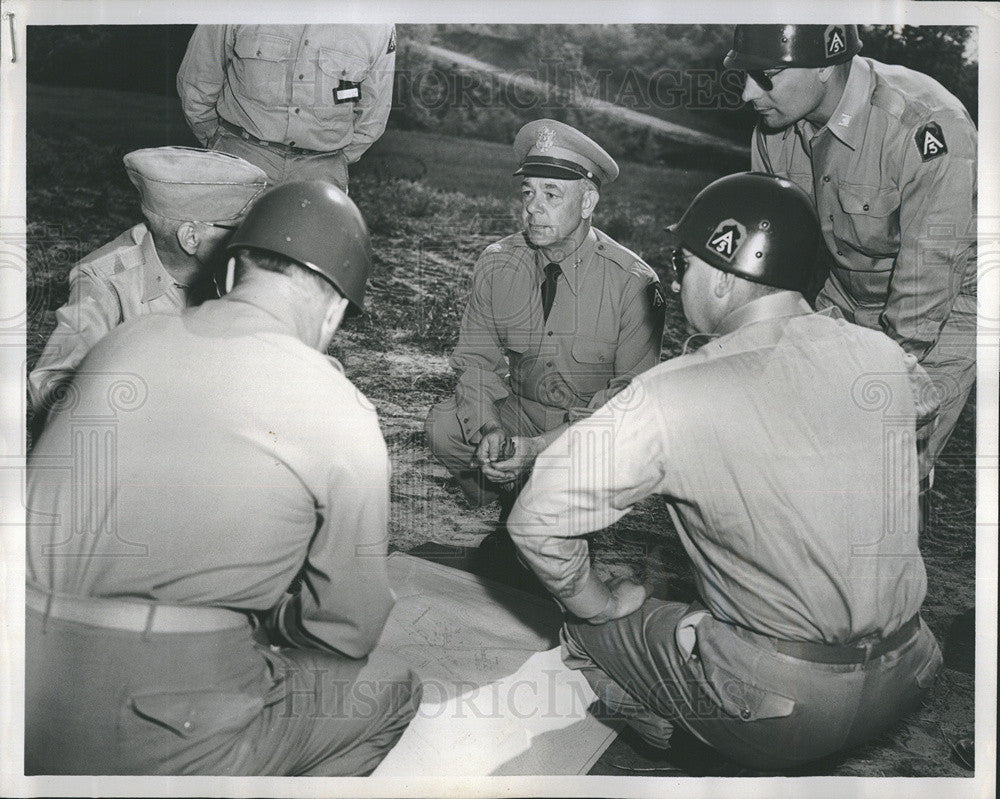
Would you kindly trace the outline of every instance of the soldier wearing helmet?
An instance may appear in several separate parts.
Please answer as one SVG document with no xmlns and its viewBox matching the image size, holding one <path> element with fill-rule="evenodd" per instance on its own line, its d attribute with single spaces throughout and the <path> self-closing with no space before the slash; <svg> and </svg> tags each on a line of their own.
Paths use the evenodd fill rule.
<svg viewBox="0 0 1000 799">
<path fill-rule="evenodd" d="M 89 352 L 73 385 L 73 401 L 57 408 L 28 462 L 28 501 L 39 516 L 27 529 L 27 662 L 25 760 L 27 773 L 107 774 L 354 775 L 370 773 L 399 738 L 419 704 L 420 686 L 410 668 L 379 654 L 368 661 L 393 603 L 386 572 L 389 459 L 375 411 L 325 352 L 346 310 L 361 308 L 371 264 L 369 236 L 359 211 L 332 183 L 285 183 L 260 197 L 230 240 L 232 286 L 225 296 L 175 315 L 152 314 L 114 330 Z M 301 590 L 288 593 L 301 570 Z"/>
<path fill-rule="evenodd" d="M 521 555 L 569 613 L 562 637 L 565 663 L 583 671 L 605 708 L 624 717 L 653 746 L 666 748 L 673 730 L 680 726 L 742 766 L 761 771 L 786 769 L 867 740 L 892 723 L 922 694 L 942 662 L 938 645 L 919 614 L 927 582 L 917 542 L 916 420 L 929 406 L 910 386 L 930 383 L 914 359 L 883 334 L 849 323 L 834 310 L 814 312 L 801 295 L 812 283 L 821 232 L 809 195 L 784 178 L 748 173 L 724 177 L 702 190 L 673 229 L 680 243 L 675 255 L 684 314 L 706 341 L 700 348 L 648 370 L 587 419 L 574 425 L 538 457 L 532 476 L 515 503 L 507 525 Z M 650 598 L 641 584 L 621 577 L 606 583 L 591 570 L 586 535 L 617 521 L 651 493 L 662 495 L 694 569 L 697 598 Z M 872 478 L 883 480 L 882 490 L 872 490 Z"/>
<path fill-rule="evenodd" d="M 941 406 L 922 457 L 922 472 L 928 473 L 948 440 L 975 380 L 977 131 L 963 105 L 938 82 L 919 72 L 861 57 L 857 25 L 737 25 L 725 66 L 747 71 L 743 97 L 760 115 L 751 145 L 752 168 L 792 179 L 810 195 L 820 218 L 829 274 L 816 299 L 816 308 L 837 307 L 849 321 L 884 332 L 919 360 L 935 383 Z"/>
</svg>

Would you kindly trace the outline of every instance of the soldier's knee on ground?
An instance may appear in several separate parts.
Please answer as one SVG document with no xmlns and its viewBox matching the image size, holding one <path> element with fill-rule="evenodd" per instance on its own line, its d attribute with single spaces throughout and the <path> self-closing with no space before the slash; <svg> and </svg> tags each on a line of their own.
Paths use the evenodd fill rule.
<svg viewBox="0 0 1000 799">
<path fill-rule="evenodd" d="M 454 407 L 454 400 L 447 400 L 433 406 L 425 419 L 424 428 L 427 444 L 433 454 L 439 458 L 449 455 L 457 444 L 464 444 Z"/>
</svg>

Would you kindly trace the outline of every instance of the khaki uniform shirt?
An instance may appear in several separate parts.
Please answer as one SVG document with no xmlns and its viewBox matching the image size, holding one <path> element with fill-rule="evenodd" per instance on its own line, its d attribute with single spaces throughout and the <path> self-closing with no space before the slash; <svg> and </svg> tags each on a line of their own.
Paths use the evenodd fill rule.
<svg viewBox="0 0 1000 799">
<path fill-rule="evenodd" d="M 268 612 L 267 624 L 284 644 L 360 657 L 374 646 L 392 604 L 386 571 L 389 459 L 373 406 L 325 356 L 305 345 L 278 318 L 246 302 L 227 297 L 175 314 L 152 314 L 114 330 L 92 349 L 75 380 L 74 404 L 56 408 L 31 455 L 28 466 L 27 579 L 45 590 L 72 595 L 131 598 L 170 603 Z M 305 562 L 303 589 L 293 598 L 284 593 Z"/>
<path fill-rule="evenodd" d="M 817 301 L 818 307 L 837 306 L 851 322 L 883 331 L 923 362 L 953 312 L 969 318 L 958 333 L 964 340 L 946 342 L 951 351 L 938 359 L 975 358 L 977 131 L 962 104 L 933 79 L 914 71 L 855 56 L 841 101 L 826 125 L 818 130 L 808 121 L 766 135 L 758 128 L 751 148 L 753 169 L 787 177 L 807 191 L 815 201 L 832 264 L 829 278 Z"/>
<path fill-rule="evenodd" d="M 197 139 L 206 147 L 222 118 L 262 140 L 322 152 L 343 150 L 348 162 L 353 163 L 383 134 L 392 101 L 396 46 L 394 25 L 199 25 L 193 34 L 177 76 L 177 87 L 184 113 Z"/>
<path fill-rule="evenodd" d="M 188 303 L 188 290 L 176 283 L 160 262 L 152 237 L 145 224 L 138 224 L 85 258 L 69 272 L 70 291 L 67 303 L 56 311 L 57 325 L 29 376 L 28 387 L 33 406 L 39 408 L 47 404 L 58 385 L 71 375 L 88 351 L 113 328 L 136 317 L 155 312 L 177 312 Z"/>
<path fill-rule="evenodd" d="M 609 592 L 591 572 L 584 535 L 615 522 L 646 496 L 660 493 L 668 499 L 677 531 L 692 562 L 700 597 L 715 618 L 781 639 L 842 643 L 873 633 L 890 633 L 916 614 L 925 595 L 926 577 L 918 547 L 917 470 L 914 430 L 916 409 L 910 382 L 924 370 L 884 335 L 811 310 L 797 294 L 783 293 L 758 299 L 731 314 L 721 335 L 695 351 L 652 368 L 588 419 L 575 424 L 537 458 L 532 476 L 516 503 L 507 524 L 520 551 L 548 587 L 573 612 L 587 618 L 603 611 Z"/>
<path fill-rule="evenodd" d="M 576 253 L 562 263 L 555 298 L 547 322 L 543 318 L 541 287 L 545 280 L 545 257 L 517 233 L 487 247 L 475 265 L 471 292 L 451 361 L 458 378 L 456 393 L 459 421 L 467 442 L 478 443 L 484 426 L 501 427 L 497 403 L 513 395 L 539 430 L 551 430 L 569 420 L 569 411 L 597 408 L 636 375 L 659 362 L 664 306 L 655 272 L 636 255 L 593 228 Z"/>
</svg>

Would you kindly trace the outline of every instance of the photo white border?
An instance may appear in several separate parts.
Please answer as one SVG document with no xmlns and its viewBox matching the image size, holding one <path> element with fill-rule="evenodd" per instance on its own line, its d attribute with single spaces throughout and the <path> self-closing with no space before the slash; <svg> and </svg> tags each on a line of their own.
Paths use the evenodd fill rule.
<svg viewBox="0 0 1000 799">
<path fill-rule="evenodd" d="M 51 795 L 164 796 L 599 796 L 766 796 L 807 794 L 814 799 L 849 795 L 926 797 L 995 795 L 996 743 L 997 502 L 998 390 L 1000 361 L 1000 105 L 994 92 L 1000 80 L 1000 4 L 959 2 L 788 0 L 748 3 L 731 0 L 612 2 L 608 0 L 508 0 L 504 3 L 397 0 L 390 2 L 338 2 L 336 22 L 457 23 L 492 22 L 597 24 L 660 23 L 808 22 L 816 18 L 865 24 L 974 25 L 979 29 L 980 96 L 979 117 L 980 318 L 977 395 L 977 519 L 976 778 L 885 779 L 836 777 L 719 780 L 707 778 L 639 777 L 551 777 L 415 779 L 355 778 L 122 777 L 22 777 L 24 577 L 23 502 L 25 341 L 0 340 L 0 714 L 0 796 Z M 159 24 L 330 21 L 331 6 L 318 0 L 275 2 L 227 0 L 12 0 L 1 5 L 0 40 L 0 243 L 25 241 L 25 146 L 26 24 Z M 0 321 L 25 316 L 26 272 L 0 260 Z M 13 64 L 8 14 L 13 13 L 17 58 Z"/>
</svg>

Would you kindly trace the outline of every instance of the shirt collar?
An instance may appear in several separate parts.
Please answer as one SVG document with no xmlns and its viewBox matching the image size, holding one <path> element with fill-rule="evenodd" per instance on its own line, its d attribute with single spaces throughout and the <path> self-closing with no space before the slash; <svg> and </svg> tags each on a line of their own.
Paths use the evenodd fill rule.
<svg viewBox="0 0 1000 799">
<path fill-rule="evenodd" d="M 869 117 L 867 110 L 870 106 L 870 100 L 873 90 L 872 70 L 868 62 L 856 55 L 852 60 L 848 78 L 841 99 L 826 125 L 834 136 L 852 149 L 856 149 L 862 143 Z"/>
<path fill-rule="evenodd" d="M 790 291 L 783 291 L 773 294 L 769 294 L 752 301 L 731 312 L 720 322 L 715 331 L 717 335 L 724 336 L 740 328 L 760 322 L 813 313 L 812 309 L 799 293 Z"/>
<path fill-rule="evenodd" d="M 143 301 L 148 302 L 162 296 L 174 283 L 173 277 L 167 272 L 160 259 L 156 250 L 152 233 L 147 228 L 146 232 L 140 243 L 140 249 L 142 256 L 142 266 L 144 278 Z"/>
<path fill-rule="evenodd" d="M 584 239 L 576 250 L 559 263 L 563 275 L 567 285 L 575 296 L 578 291 L 579 282 L 584 278 L 580 275 L 581 265 L 585 266 L 590 263 L 598 241 L 595 229 L 591 227 Z M 536 279 L 539 286 L 545 281 L 545 266 L 549 263 L 540 250 L 536 250 L 535 262 L 536 266 Z"/>
</svg>

